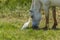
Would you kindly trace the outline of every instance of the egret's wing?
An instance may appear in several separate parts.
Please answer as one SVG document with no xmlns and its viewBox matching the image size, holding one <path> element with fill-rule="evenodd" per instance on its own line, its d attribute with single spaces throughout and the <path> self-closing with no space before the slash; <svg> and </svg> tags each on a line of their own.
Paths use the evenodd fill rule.
<svg viewBox="0 0 60 40">
<path fill-rule="evenodd" d="M 29 20 L 25 23 L 24 24 L 21 29 L 22 29 L 22 30 L 27 28 L 30 22 L 30 17 Z"/>
</svg>

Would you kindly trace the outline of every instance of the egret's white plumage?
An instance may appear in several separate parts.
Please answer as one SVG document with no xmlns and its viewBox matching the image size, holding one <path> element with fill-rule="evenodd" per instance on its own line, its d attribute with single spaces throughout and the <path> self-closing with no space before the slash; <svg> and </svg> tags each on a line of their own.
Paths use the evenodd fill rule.
<svg viewBox="0 0 60 40">
<path fill-rule="evenodd" d="M 21 30 L 26 29 L 31 21 L 31 18 L 28 18 L 30 19 L 26 22 L 24 24 L 21 29 Z"/>
</svg>

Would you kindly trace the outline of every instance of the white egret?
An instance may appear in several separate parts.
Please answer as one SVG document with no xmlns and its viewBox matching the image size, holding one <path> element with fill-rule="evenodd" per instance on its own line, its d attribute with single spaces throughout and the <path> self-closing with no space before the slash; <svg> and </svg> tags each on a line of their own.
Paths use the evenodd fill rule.
<svg viewBox="0 0 60 40">
<path fill-rule="evenodd" d="M 26 29 L 31 21 L 31 18 L 28 18 L 30 19 L 26 22 L 24 24 L 21 29 L 21 30 Z"/>
</svg>

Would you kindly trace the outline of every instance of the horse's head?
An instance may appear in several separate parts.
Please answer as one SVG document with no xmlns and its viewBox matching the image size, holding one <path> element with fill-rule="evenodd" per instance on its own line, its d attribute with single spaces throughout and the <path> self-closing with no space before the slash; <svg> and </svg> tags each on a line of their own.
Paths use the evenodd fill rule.
<svg viewBox="0 0 60 40">
<path fill-rule="evenodd" d="M 38 26 L 41 19 L 41 12 L 38 10 L 30 10 L 30 14 L 32 19 L 32 24 L 33 28 L 34 26 Z"/>
<path fill-rule="evenodd" d="M 39 23 L 41 19 L 41 11 L 40 13 L 41 5 L 40 0 L 33 0 L 31 6 L 30 10 L 30 14 L 32 19 L 32 25 L 33 27 L 38 26 Z"/>
</svg>

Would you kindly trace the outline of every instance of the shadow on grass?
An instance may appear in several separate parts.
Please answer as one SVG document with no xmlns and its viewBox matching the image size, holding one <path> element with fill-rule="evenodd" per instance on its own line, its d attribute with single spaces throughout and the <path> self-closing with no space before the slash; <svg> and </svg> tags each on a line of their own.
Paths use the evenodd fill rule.
<svg viewBox="0 0 60 40">
<path fill-rule="evenodd" d="M 51 29 L 53 28 L 49 29 L 50 30 L 60 30 L 60 28 Z"/>
<path fill-rule="evenodd" d="M 37 30 L 45 30 L 43 31 L 52 30 L 60 30 L 60 28 L 56 28 L 54 29 L 50 28 L 44 29 L 45 28 L 40 28 L 38 29 Z M 36 30 L 36 29 L 34 29 L 31 27 L 27 27 L 27 29 L 31 29 Z"/>
</svg>

